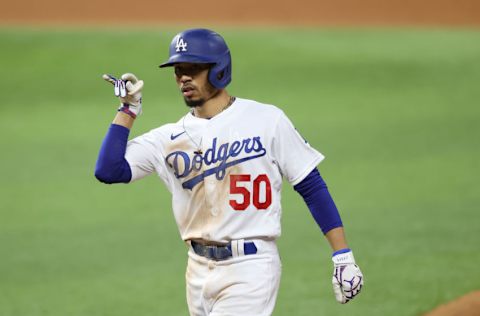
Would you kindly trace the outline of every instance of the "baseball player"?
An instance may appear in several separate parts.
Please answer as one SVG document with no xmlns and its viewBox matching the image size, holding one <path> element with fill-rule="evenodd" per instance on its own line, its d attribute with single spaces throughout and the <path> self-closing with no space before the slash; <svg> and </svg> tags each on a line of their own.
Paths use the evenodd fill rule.
<svg viewBox="0 0 480 316">
<path fill-rule="evenodd" d="M 363 284 L 363 276 L 345 239 L 341 219 L 327 188 L 316 167 L 325 158 L 301 137 L 283 111 L 274 106 L 232 96 L 225 90 L 232 78 L 232 62 L 228 46 L 219 34 L 207 29 L 189 29 L 174 36 L 169 48 L 169 59 L 159 67 L 173 67 L 176 82 L 189 111 L 175 123 L 164 125 L 129 141 L 128 136 L 135 120 L 142 112 L 142 94 L 143 82 L 128 72 L 118 79 L 108 74 L 103 78 L 114 85 L 114 94 L 120 98 L 121 104 L 100 149 L 95 175 L 103 183 L 130 183 L 153 173 L 158 175 L 172 194 L 172 207 L 181 237 L 188 246 L 188 262 L 186 274 L 187 303 L 191 315 L 272 315 L 279 287 L 281 267 L 276 241 L 280 234 L 282 178 L 286 179 L 303 198 L 333 250 L 333 288 L 336 300 L 345 304 L 359 293 Z"/>
</svg>

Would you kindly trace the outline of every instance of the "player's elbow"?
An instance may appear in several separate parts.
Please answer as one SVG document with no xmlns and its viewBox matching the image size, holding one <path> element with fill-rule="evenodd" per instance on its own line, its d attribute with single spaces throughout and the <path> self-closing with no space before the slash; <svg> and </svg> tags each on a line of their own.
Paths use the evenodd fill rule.
<svg viewBox="0 0 480 316">
<path fill-rule="evenodd" d="M 109 164 L 97 163 L 94 175 L 100 182 L 108 184 L 121 183 L 126 183 L 130 182 L 132 174 L 130 167 L 126 161 L 124 163 L 119 165 L 115 164 Z"/>
<path fill-rule="evenodd" d="M 114 178 L 111 173 L 107 172 L 104 170 L 100 168 L 96 168 L 95 171 L 94 176 L 95 174 L 96 179 L 103 183 L 107 184 L 111 184 L 115 183 Z"/>
</svg>

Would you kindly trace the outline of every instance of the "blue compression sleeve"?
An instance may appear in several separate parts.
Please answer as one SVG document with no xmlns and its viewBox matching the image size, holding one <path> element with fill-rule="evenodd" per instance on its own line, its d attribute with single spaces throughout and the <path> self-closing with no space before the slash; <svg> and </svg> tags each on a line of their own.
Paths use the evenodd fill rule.
<svg viewBox="0 0 480 316">
<path fill-rule="evenodd" d="M 100 181 L 107 184 L 118 183 L 128 183 L 131 179 L 132 176 L 131 169 L 125 158 L 126 146 L 128 141 L 129 129 L 123 126 L 112 124 L 111 125 L 103 141 L 97 160 L 95 172 L 95 177 Z"/>
<path fill-rule="evenodd" d="M 306 178 L 296 185 L 293 188 L 302 196 L 308 207 L 312 215 L 324 234 L 334 228 L 343 226 L 339 213 L 333 200 L 329 192 L 326 184 L 320 175 L 316 167 Z"/>
</svg>

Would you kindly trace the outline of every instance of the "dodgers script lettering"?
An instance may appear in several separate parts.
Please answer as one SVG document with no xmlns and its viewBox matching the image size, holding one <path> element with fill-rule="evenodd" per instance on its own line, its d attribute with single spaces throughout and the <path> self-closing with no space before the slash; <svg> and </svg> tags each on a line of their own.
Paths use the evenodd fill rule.
<svg viewBox="0 0 480 316">
<path fill-rule="evenodd" d="M 212 145 L 206 150 L 204 154 L 196 153 L 191 158 L 185 151 L 175 151 L 167 155 L 166 160 L 168 165 L 174 169 L 174 173 L 177 179 L 188 178 L 191 173 L 202 170 L 204 166 L 209 166 L 214 165 L 216 166 L 206 170 L 182 183 L 183 188 L 191 190 L 194 186 L 201 182 L 206 177 L 215 174 L 217 180 L 223 180 L 226 173 L 226 169 L 235 165 L 264 156 L 267 153 L 261 141 L 260 137 L 253 137 L 230 143 L 225 143 L 217 145 L 218 140 L 215 137 L 212 141 Z M 231 158 L 235 158 L 240 156 L 242 157 L 237 159 L 228 161 Z"/>
</svg>

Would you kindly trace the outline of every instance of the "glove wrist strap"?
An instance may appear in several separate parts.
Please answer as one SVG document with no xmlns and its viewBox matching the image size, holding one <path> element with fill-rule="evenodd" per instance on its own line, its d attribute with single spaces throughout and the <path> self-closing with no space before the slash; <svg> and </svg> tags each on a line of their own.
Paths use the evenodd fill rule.
<svg viewBox="0 0 480 316">
<path fill-rule="evenodd" d="M 355 260 L 352 252 L 349 248 L 349 251 L 347 252 L 337 254 L 332 257 L 332 260 L 335 265 L 342 265 L 351 264 L 355 264 Z"/>
<path fill-rule="evenodd" d="M 335 255 L 346 253 L 351 251 L 351 249 L 349 248 L 343 248 L 345 249 L 338 250 L 334 252 L 333 251 L 332 257 L 337 256 Z"/>
<path fill-rule="evenodd" d="M 122 112 L 128 115 L 134 119 L 136 119 L 137 115 L 129 109 L 129 107 L 130 105 L 126 103 L 123 103 L 118 110 L 120 112 Z"/>
</svg>

